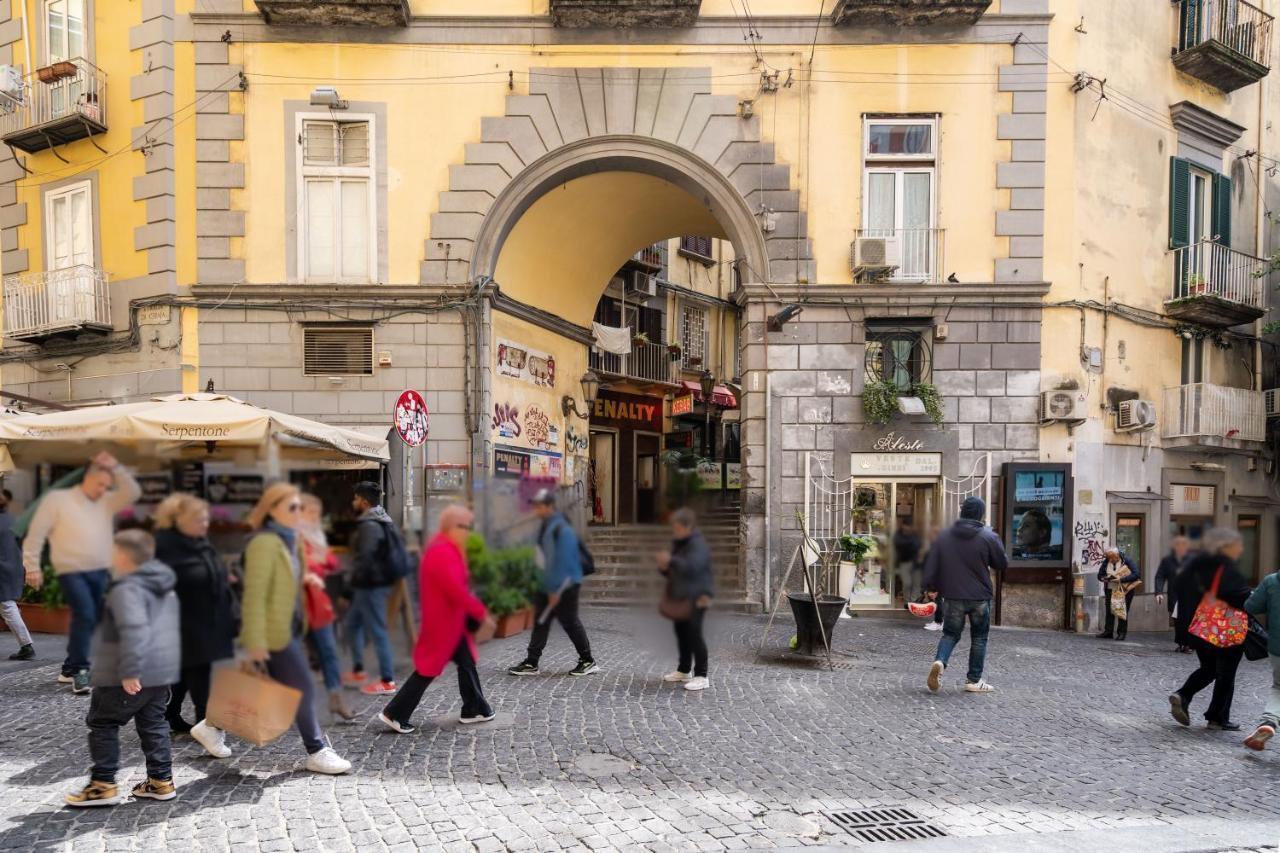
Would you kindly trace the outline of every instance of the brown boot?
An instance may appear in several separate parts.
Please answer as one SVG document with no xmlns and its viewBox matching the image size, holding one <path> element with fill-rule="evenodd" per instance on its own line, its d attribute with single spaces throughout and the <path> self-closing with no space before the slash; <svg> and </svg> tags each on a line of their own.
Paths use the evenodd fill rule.
<svg viewBox="0 0 1280 853">
<path fill-rule="evenodd" d="M 335 690 L 330 692 L 329 697 L 329 709 L 331 714 L 336 718 L 340 718 L 345 721 L 351 721 L 355 718 L 355 714 L 346 704 L 344 695 L 341 690 Z"/>
</svg>

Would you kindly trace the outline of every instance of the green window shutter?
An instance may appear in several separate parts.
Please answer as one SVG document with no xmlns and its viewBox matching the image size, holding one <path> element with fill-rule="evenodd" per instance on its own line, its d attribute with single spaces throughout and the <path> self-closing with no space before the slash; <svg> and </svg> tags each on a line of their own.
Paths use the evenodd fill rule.
<svg viewBox="0 0 1280 853">
<path fill-rule="evenodd" d="M 1201 8 L 1202 0 L 1182 0 L 1180 12 L 1180 27 L 1179 50 L 1186 50 L 1196 45 L 1201 41 L 1200 34 L 1203 12 Z"/>
<path fill-rule="evenodd" d="M 1190 211 L 1189 207 L 1190 185 L 1190 164 L 1187 160 L 1172 156 L 1170 160 L 1169 231 L 1169 240 L 1170 248 L 1175 249 L 1187 246 L 1190 232 Z"/>
<path fill-rule="evenodd" d="M 1232 183 L 1231 179 L 1225 175 L 1215 174 L 1213 181 L 1212 230 L 1218 242 L 1229 247 L 1231 243 L 1231 225 Z"/>
</svg>

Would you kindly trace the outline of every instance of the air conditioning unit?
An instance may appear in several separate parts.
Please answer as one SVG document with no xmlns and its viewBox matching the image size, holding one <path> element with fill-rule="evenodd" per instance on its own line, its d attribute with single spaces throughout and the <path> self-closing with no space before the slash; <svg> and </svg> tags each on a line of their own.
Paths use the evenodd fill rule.
<svg viewBox="0 0 1280 853">
<path fill-rule="evenodd" d="M 1120 402 L 1117 411 L 1116 432 L 1133 432 L 1153 428 L 1156 423 L 1156 412 L 1154 404 L 1150 401 L 1138 399 L 1133 399 Z"/>
<path fill-rule="evenodd" d="M 887 271 L 897 269 L 901 262 L 901 245 L 898 237 L 859 237 L 854 241 L 853 264 L 855 272 Z"/>
<path fill-rule="evenodd" d="M 1042 423 L 1046 423 L 1058 421 L 1081 421 L 1086 419 L 1084 411 L 1084 403 L 1079 398 L 1079 392 L 1072 390 L 1054 390 L 1042 392 L 1040 419 Z"/>
<path fill-rule="evenodd" d="M 636 270 L 632 270 L 628 278 L 626 289 L 628 293 L 645 297 L 652 297 L 657 295 L 657 288 L 656 279 L 653 275 Z"/>
<path fill-rule="evenodd" d="M 1280 417 L 1280 388 L 1264 391 L 1264 405 L 1266 417 Z"/>
<path fill-rule="evenodd" d="M 24 98 L 24 91 L 21 71 L 17 65 L 0 65 L 0 94 L 10 102 L 20 105 Z"/>
</svg>

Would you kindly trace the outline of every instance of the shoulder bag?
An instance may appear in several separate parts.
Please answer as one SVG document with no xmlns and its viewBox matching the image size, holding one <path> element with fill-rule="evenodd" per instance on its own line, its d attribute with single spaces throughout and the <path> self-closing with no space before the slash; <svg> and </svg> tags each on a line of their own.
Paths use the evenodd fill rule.
<svg viewBox="0 0 1280 853">
<path fill-rule="evenodd" d="M 1190 634 L 1218 648 L 1231 648 L 1244 643 L 1249 629 L 1248 615 L 1242 610 L 1232 607 L 1220 599 L 1217 594 L 1225 566 L 1219 566 L 1209 590 L 1205 593 L 1194 614 L 1188 630 Z"/>
</svg>

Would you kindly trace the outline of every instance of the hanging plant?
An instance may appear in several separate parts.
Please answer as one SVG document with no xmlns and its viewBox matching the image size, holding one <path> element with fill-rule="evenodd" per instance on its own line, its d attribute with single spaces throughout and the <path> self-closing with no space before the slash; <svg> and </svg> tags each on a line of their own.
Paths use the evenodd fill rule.
<svg viewBox="0 0 1280 853">
<path fill-rule="evenodd" d="M 942 398 L 933 383 L 919 382 L 912 385 L 911 395 L 920 399 L 924 406 L 927 414 L 935 424 L 941 424 L 943 420 Z"/>
<path fill-rule="evenodd" d="M 894 383 L 881 379 L 867 381 L 862 394 L 862 399 L 864 412 L 867 422 L 880 425 L 887 424 L 899 410 L 898 403 L 899 389 Z"/>
<path fill-rule="evenodd" d="M 637 347 L 649 344 L 650 341 L 646 333 L 640 332 L 633 335 L 632 340 L 633 346 Z"/>
<path fill-rule="evenodd" d="M 667 351 L 669 358 L 673 361 L 679 360 L 682 354 L 681 345 L 672 343 L 667 345 Z"/>
</svg>

